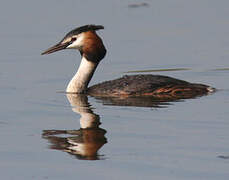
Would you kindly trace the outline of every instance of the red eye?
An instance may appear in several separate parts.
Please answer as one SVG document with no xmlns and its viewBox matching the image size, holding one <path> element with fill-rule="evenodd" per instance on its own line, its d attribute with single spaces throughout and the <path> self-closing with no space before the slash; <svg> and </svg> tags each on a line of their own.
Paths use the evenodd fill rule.
<svg viewBox="0 0 229 180">
<path fill-rule="evenodd" d="M 71 40 L 72 42 L 76 40 L 78 38 L 73 37 Z"/>
</svg>

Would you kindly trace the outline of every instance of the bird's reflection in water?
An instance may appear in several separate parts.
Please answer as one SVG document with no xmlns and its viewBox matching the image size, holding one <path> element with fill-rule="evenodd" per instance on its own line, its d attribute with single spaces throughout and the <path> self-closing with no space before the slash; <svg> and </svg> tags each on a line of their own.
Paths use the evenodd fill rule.
<svg viewBox="0 0 229 180">
<path fill-rule="evenodd" d="M 77 130 L 44 130 L 42 136 L 46 139 L 51 143 L 50 148 L 67 152 L 74 156 L 78 159 L 89 160 L 95 160 L 104 159 L 104 157 L 98 154 L 98 150 L 107 142 L 105 135 L 107 131 L 99 127 L 100 123 L 100 119 L 99 115 L 95 114 L 90 106 L 88 102 L 88 98 L 86 95 L 72 94 L 67 94 L 67 97 L 71 105 L 74 112 L 81 115 L 80 122 L 81 129 Z M 164 94 L 165 95 L 161 94 L 156 96 L 136 97 L 93 97 L 104 105 L 121 106 L 148 107 L 155 108 L 164 108 L 171 104 L 171 102 L 184 100 L 198 97 L 198 96 L 194 94 L 186 95 L 185 97 L 181 94 L 168 95 Z"/>
<path fill-rule="evenodd" d="M 59 150 L 70 153 L 70 154 L 75 156 L 77 159 L 88 160 L 96 160 L 103 159 L 103 156 L 99 155 L 98 151 L 107 141 L 105 135 L 107 131 L 99 127 L 100 123 L 100 119 L 99 115 L 95 114 L 90 107 L 87 96 L 83 95 L 67 94 L 67 97 L 72 107 L 73 111 L 81 115 L 80 124 L 81 128 L 78 130 L 44 130 L 42 136 L 43 138 L 48 140 L 51 144 L 49 149 L 54 149 Z"/>
<path fill-rule="evenodd" d="M 184 101 L 186 99 L 192 99 L 197 98 L 202 96 L 204 95 L 199 95 L 195 93 L 193 93 L 187 94 L 189 93 L 184 94 L 180 93 L 172 94 L 161 94 L 150 96 L 133 96 L 127 97 L 129 96 L 112 97 L 100 96 L 94 97 L 96 99 L 100 102 L 105 105 L 120 106 L 126 106 L 141 107 L 160 108 L 165 108 L 172 104 L 172 102 Z M 210 94 L 212 93 L 208 93 L 206 95 Z"/>
</svg>

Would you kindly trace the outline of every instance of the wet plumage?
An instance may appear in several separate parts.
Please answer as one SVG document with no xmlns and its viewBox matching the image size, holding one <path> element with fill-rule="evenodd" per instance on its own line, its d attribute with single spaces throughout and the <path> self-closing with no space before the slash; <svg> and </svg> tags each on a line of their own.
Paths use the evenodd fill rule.
<svg viewBox="0 0 229 180">
<path fill-rule="evenodd" d="M 97 84 L 93 86 L 89 87 L 87 92 L 92 95 L 103 96 L 112 96 L 110 95 L 117 96 L 123 95 L 126 96 L 136 96 L 159 95 L 167 94 L 176 95 L 180 95 L 184 93 L 203 94 L 207 93 L 208 91 L 209 86 L 208 86 L 201 84 L 195 84 L 184 81 L 166 76 L 156 75 L 146 74 L 148 75 L 126 75 L 121 78 L 110 81 L 107 81 Z"/>
</svg>

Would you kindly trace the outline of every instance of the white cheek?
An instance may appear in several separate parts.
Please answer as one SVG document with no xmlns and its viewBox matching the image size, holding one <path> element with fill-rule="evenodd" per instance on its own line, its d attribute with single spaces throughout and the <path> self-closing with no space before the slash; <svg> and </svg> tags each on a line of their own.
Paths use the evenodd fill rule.
<svg viewBox="0 0 229 180">
<path fill-rule="evenodd" d="M 76 48 L 76 49 L 82 46 L 83 44 L 83 37 L 81 36 L 79 36 L 76 41 L 75 41 L 71 44 L 68 46 L 67 47 L 67 48 L 72 49 L 72 48 Z"/>
</svg>

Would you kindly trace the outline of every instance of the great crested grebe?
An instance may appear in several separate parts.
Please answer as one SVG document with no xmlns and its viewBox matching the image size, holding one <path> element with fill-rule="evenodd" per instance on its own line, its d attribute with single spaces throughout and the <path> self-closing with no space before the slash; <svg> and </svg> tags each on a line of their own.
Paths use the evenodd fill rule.
<svg viewBox="0 0 229 180">
<path fill-rule="evenodd" d="M 96 34 L 96 30 L 103 29 L 105 28 L 100 25 L 86 25 L 77 28 L 71 31 L 57 44 L 43 52 L 42 55 L 52 53 L 64 49 L 78 49 L 81 54 L 82 58 L 80 65 L 77 72 L 69 83 L 66 90 L 67 93 L 83 93 L 88 94 L 94 96 L 146 96 L 169 95 L 177 95 L 184 96 L 191 95 L 195 96 L 207 94 L 209 92 L 215 91 L 214 89 L 207 85 L 191 83 L 181 80 L 165 76 L 157 75 L 146 74 L 142 75 L 126 75 L 121 78 L 97 84 L 92 86 L 88 88 L 88 85 L 99 63 L 104 57 L 106 53 L 106 49 L 101 38 Z"/>
</svg>

